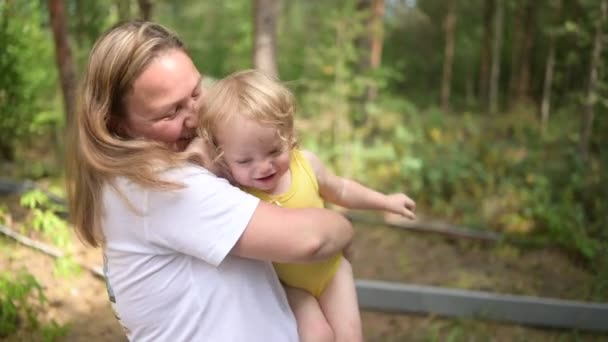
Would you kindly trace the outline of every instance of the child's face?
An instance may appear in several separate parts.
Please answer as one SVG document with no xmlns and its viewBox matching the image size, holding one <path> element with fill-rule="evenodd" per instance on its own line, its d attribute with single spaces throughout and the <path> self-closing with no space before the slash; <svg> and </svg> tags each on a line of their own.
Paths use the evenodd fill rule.
<svg viewBox="0 0 608 342">
<path fill-rule="evenodd" d="M 281 178 L 289 169 L 290 153 L 287 143 L 280 138 L 276 129 L 268 126 L 264 126 L 250 120 L 232 120 L 218 129 L 217 140 L 224 153 L 223 157 L 230 171 L 233 178 L 239 185 L 264 191 L 269 192 L 275 189 Z"/>
</svg>

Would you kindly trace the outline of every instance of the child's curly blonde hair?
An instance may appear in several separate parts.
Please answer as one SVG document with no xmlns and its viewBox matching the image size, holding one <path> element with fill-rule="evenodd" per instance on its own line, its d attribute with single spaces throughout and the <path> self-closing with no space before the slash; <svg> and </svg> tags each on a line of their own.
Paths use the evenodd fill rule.
<svg viewBox="0 0 608 342">
<path fill-rule="evenodd" d="M 258 70 L 244 70 L 232 74 L 218 81 L 211 86 L 204 95 L 203 103 L 201 107 L 199 134 L 209 146 L 210 157 L 224 171 L 228 171 L 222 158 L 223 152 L 217 141 L 218 130 L 221 125 L 231 124 L 232 120 L 252 120 L 262 125 L 276 128 L 278 135 L 290 149 L 296 147 L 297 143 L 294 126 L 295 100 L 291 91 L 277 80 L 270 77 Z"/>
</svg>

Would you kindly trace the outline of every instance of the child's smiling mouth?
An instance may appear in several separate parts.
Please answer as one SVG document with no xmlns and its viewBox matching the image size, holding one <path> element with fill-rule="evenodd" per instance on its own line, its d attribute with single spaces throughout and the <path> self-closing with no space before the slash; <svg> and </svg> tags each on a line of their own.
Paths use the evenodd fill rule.
<svg viewBox="0 0 608 342">
<path fill-rule="evenodd" d="M 267 182 L 271 180 L 276 174 L 277 173 L 273 173 L 267 176 L 257 178 L 254 180 L 261 182 Z"/>
</svg>

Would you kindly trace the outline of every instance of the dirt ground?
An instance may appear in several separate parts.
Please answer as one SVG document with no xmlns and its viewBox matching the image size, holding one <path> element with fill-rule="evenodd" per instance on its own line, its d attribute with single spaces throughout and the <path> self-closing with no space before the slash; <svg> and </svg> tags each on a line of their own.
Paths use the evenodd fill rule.
<svg viewBox="0 0 608 342">
<path fill-rule="evenodd" d="M 525 251 L 511 246 L 485 244 L 477 242 L 450 239 L 428 234 L 416 233 L 378 226 L 357 225 L 353 249 L 353 262 L 356 278 L 384 280 L 429 285 L 570 299 L 585 299 L 591 274 L 557 250 L 547 249 Z M 43 321 L 53 319 L 61 324 L 67 324 L 67 335 L 61 341 L 122 341 L 126 340 L 109 307 L 104 282 L 84 270 L 80 275 L 67 278 L 53 276 L 53 258 L 19 245 L 5 238 L 0 238 L 0 271 L 15 271 L 26 268 L 43 284 L 49 303 L 47 310 L 39 316 Z M 477 320 L 449 319 L 428 315 L 362 312 L 366 341 L 608 341 L 608 335 L 601 335 L 562 330 L 542 329 Z M 92 264 L 101 265 L 100 250 L 78 248 L 77 256 Z M 23 330 L 5 340 L 9 341 L 43 341 L 42 337 Z"/>
</svg>

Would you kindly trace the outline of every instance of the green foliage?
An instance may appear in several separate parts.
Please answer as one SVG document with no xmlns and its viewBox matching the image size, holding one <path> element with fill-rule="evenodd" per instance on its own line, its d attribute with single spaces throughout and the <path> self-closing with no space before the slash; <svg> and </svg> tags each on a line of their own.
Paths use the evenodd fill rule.
<svg viewBox="0 0 608 342">
<path fill-rule="evenodd" d="M 15 332 L 20 324 L 20 320 L 25 318 L 28 324 L 33 328 L 38 328 L 39 324 L 36 314 L 36 309 L 46 303 L 46 298 L 40 285 L 32 275 L 24 272 L 22 272 L 14 276 L 7 273 L 0 273 L 0 336 L 6 336 Z"/>
<path fill-rule="evenodd" d="M 41 10 L 37 1 L 24 1 L 10 2 L 2 1 L 0 5 L 0 44 L 3 48 L 0 58 L 0 159 L 13 159 L 17 141 L 24 139 L 33 134 L 39 134 L 53 125 L 61 123 L 62 115 L 54 104 L 56 91 L 55 84 L 57 78 L 53 56 L 51 33 L 41 27 Z"/>
<path fill-rule="evenodd" d="M 220 2 L 211 2 L 187 0 L 178 2 L 172 1 L 162 1 L 155 4 L 154 12 L 158 14 L 155 20 L 174 29 L 187 44 L 190 53 L 195 63 L 202 73 L 214 77 L 222 77 L 237 70 L 251 67 L 252 36 L 253 32 L 252 6 L 250 1 L 229 0 Z"/>
<path fill-rule="evenodd" d="M 20 202 L 21 206 L 30 210 L 29 219 L 25 222 L 25 227 L 30 227 L 35 231 L 40 233 L 47 239 L 62 250 L 71 249 L 72 237 L 66 221 L 60 217 L 60 214 L 65 212 L 64 206 L 56 203 L 51 200 L 48 195 L 39 190 L 33 190 L 26 193 L 21 197 Z M 80 273 L 80 268 L 69 255 L 55 260 L 54 273 L 60 276 L 71 276 Z"/>
<path fill-rule="evenodd" d="M 39 313 L 45 309 L 47 302 L 43 289 L 35 277 L 25 271 L 21 271 L 15 275 L 6 272 L 0 273 L 0 337 L 6 337 L 14 333 L 19 329 L 29 329 L 41 331 L 45 341 L 54 341 L 63 336 L 67 333 L 67 326 L 63 326 L 52 320 L 47 324 L 41 324 L 38 317 Z"/>
<path fill-rule="evenodd" d="M 76 276 L 82 273 L 82 268 L 76 263 L 72 257 L 69 256 L 65 257 L 56 258 L 53 269 L 53 273 L 57 276 L 62 277 L 69 277 Z"/>
<path fill-rule="evenodd" d="M 0 224 L 5 224 L 8 218 L 9 213 L 8 208 L 5 204 L 0 204 Z"/>
<path fill-rule="evenodd" d="M 51 319 L 51 322 L 42 326 L 41 331 L 42 336 L 45 342 L 51 342 L 60 340 L 67 335 L 70 327 L 69 324 L 59 324 L 55 321 Z"/>
<path fill-rule="evenodd" d="M 404 191 L 415 198 L 420 208 L 428 215 L 458 224 L 504 232 L 516 241 L 526 240 L 544 244 L 552 243 L 574 252 L 592 264 L 602 249 L 608 248 L 608 238 L 602 229 L 608 222 L 605 214 L 608 203 L 601 191 L 608 185 L 601 174 L 600 160 L 596 157 L 587 165 L 583 163 L 577 151 L 576 139 L 563 139 L 560 130 L 566 130 L 570 125 L 567 112 L 555 116 L 549 137 L 544 139 L 539 135 L 535 118 L 525 112 L 508 114 L 498 119 L 481 117 L 470 113 L 447 115 L 433 108 L 423 111 L 407 101 L 392 100 L 379 103 L 380 110 L 372 111 L 368 125 L 359 129 L 352 129 L 352 135 L 331 140 L 317 134 L 306 134 L 302 137 L 303 145 L 316 151 L 340 174 L 351 176 L 371 186 L 386 192 Z M 309 132 L 317 132 L 322 129 L 323 122 L 315 120 L 316 126 L 308 127 Z"/>
<path fill-rule="evenodd" d="M 55 245 L 61 248 L 65 248 L 69 246 L 71 238 L 67 224 L 63 219 L 59 217 L 59 212 L 65 212 L 65 208 L 51 201 L 46 194 L 39 190 L 33 190 L 24 194 L 21 198 L 20 203 L 22 207 L 30 209 L 31 213 L 31 218 L 27 224 L 36 231 L 41 233 L 47 238 L 51 240 Z"/>
<path fill-rule="evenodd" d="M 468 319 L 453 319 L 455 320 L 450 320 L 434 322 L 426 329 L 426 333 L 424 336 L 424 341 L 432 342 L 439 341 L 473 341 L 477 340 L 484 341 L 491 340 L 491 334 L 485 326 Z"/>
<path fill-rule="evenodd" d="M 608 301 L 608 249 L 604 246 L 603 250 L 600 251 L 598 256 L 595 261 L 594 267 L 595 275 L 594 280 L 591 284 L 589 289 L 591 299 L 598 302 L 604 302 Z"/>
</svg>

